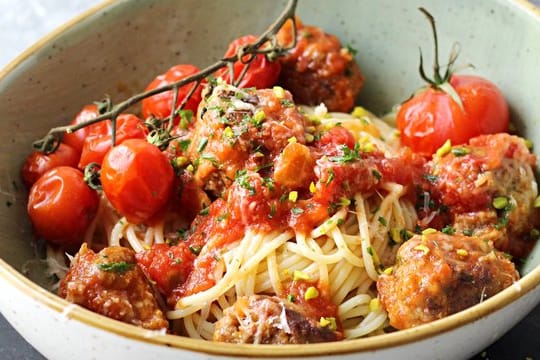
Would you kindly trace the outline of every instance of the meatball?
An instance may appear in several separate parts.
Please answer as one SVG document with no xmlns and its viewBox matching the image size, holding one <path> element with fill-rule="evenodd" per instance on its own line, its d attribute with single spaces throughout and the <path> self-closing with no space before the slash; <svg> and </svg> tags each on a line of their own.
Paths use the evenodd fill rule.
<svg viewBox="0 0 540 360">
<path fill-rule="evenodd" d="M 342 339 L 342 334 L 327 327 L 323 327 L 314 319 L 309 318 L 299 306 L 274 296 L 253 295 L 253 296 L 239 298 L 234 305 L 224 311 L 224 316 L 216 323 L 213 337 L 214 341 L 234 343 L 267 344 L 300 344 L 336 341 Z"/>
<path fill-rule="evenodd" d="M 484 135 L 471 139 L 468 145 L 457 146 L 442 156 L 436 156 L 427 164 L 430 191 L 435 199 L 447 208 L 457 230 L 471 233 L 491 239 L 499 250 L 510 251 L 517 256 L 521 255 L 526 245 L 519 244 L 537 223 L 538 210 L 533 206 L 538 193 L 533 171 L 537 159 L 527 148 L 523 139 L 516 136 L 502 134 Z"/>
<path fill-rule="evenodd" d="M 416 235 L 399 248 L 396 263 L 391 274 L 382 274 L 376 282 L 380 300 L 389 315 L 390 325 L 398 329 L 410 328 L 439 319 L 477 304 L 499 292 L 520 278 L 513 263 L 500 252 L 495 251 L 491 243 L 477 237 L 468 237 L 460 235 L 446 235 L 441 232 L 423 235 Z"/>
<path fill-rule="evenodd" d="M 308 105 L 318 105 L 323 102 L 330 111 L 347 112 L 351 110 L 354 105 L 356 97 L 363 86 L 364 78 L 354 59 L 353 51 L 343 47 L 336 36 L 326 33 L 321 28 L 301 24 L 298 20 L 296 46 L 283 57 L 279 58 L 282 67 L 279 82 L 282 86 L 291 91 L 297 103 Z M 292 25 L 288 22 L 278 34 L 278 40 L 283 44 L 291 44 L 293 40 Z"/>
<path fill-rule="evenodd" d="M 235 178 L 237 172 L 243 169 L 256 171 L 267 168 L 290 142 L 305 143 L 305 117 L 296 109 L 289 92 L 269 89 L 239 89 L 229 85 L 222 84 L 216 86 L 200 105 L 199 118 L 194 125 L 191 142 L 187 150 L 186 154 L 195 166 L 194 180 L 204 189 L 219 197 Z"/>
<path fill-rule="evenodd" d="M 111 318 L 148 329 L 155 330 L 168 328 L 168 323 L 159 307 L 153 292 L 142 271 L 136 264 L 135 254 L 131 249 L 115 246 L 105 248 L 96 254 L 83 243 L 78 253 L 72 261 L 67 275 L 61 282 L 58 295 L 69 301 L 82 306 L 90 310 Z"/>
</svg>

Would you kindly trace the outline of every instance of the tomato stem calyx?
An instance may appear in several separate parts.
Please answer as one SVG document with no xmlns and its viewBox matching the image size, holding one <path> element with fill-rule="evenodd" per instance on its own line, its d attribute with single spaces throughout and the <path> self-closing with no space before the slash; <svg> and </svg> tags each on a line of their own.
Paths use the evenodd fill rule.
<svg viewBox="0 0 540 360">
<path fill-rule="evenodd" d="M 420 48 L 420 56 L 419 71 L 421 78 L 434 88 L 442 91 L 448 94 L 459 106 L 463 111 L 464 109 L 463 104 L 459 96 L 454 88 L 450 83 L 450 79 L 453 73 L 453 67 L 459 55 L 460 48 L 459 43 L 454 43 L 447 63 L 445 66 L 446 69 L 442 75 L 441 72 L 442 68 L 439 62 L 439 45 L 435 19 L 425 8 L 421 7 L 418 9 L 425 15 L 429 22 L 431 27 L 434 43 L 434 53 L 433 78 L 429 78 L 426 74 L 424 68 L 422 51 Z"/>
<path fill-rule="evenodd" d="M 84 180 L 91 189 L 98 190 L 102 190 L 102 186 L 100 178 L 100 172 L 101 168 L 99 164 L 94 162 L 93 162 L 89 164 L 84 168 Z"/>
</svg>

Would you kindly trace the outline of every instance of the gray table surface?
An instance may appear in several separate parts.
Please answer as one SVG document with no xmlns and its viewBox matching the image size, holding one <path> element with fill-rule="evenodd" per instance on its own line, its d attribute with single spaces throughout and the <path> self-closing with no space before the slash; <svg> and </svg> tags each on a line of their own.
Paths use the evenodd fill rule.
<svg viewBox="0 0 540 360">
<path fill-rule="evenodd" d="M 0 0 L 0 43 L 2 47 L 0 54 L 0 67 L 4 66 L 18 54 L 42 36 L 72 17 L 98 3 L 98 0 Z M 497 342 L 476 356 L 475 359 L 493 360 L 520 359 L 525 360 L 540 359 L 540 343 L 538 339 L 540 332 L 540 305 L 531 314 Z M 13 360 L 17 359 L 40 360 L 45 359 L 13 329 L 9 323 L 0 314 L 0 360 Z M 532 2 L 540 6 L 540 0 L 533 0 Z"/>
</svg>

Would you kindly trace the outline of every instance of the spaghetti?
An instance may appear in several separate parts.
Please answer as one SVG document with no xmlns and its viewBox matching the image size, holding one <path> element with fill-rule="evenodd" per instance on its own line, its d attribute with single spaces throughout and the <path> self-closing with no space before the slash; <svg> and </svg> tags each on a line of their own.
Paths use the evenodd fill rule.
<svg viewBox="0 0 540 360">
<path fill-rule="evenodd" d="M 234 304 L 239 297 L 260 294 L 286 296 L 287 284 L 294 280 L 294 273 L 298 273 L 328 293 L 329 302 L 337 305 L 337 314 L 342 324 L 345 338 L 352 339 L 380 332 L 387 324 L 386 313 L 377 302 L 373 286 L 384 267 L 393 263 L 396 249 L 391 240 L 391 234 L 415 227 L 417 216 L 413 204 L 406 196 L 406 186 L 393 182 L 382 182 L 374 191 L 355 193 L 351 202 L 342 204 L 335 212 L 309 231 L 298 231 L 291 228 L 281 231 L 259 231 L 255 228 L 246 230 L 240 239 L 219 248 L 219 260 L 211 275 L 215 284 L 207 289 L 179 298 L 173 310 L 167 312 L 167 318 L 179 322 L 174 328 L 180 328 L 190 337 L 211 340 L 215 324 L 223 315 L 224 310 Z M 176 229 L 187 226 L 182 219 L 171 212 L 152 226 L 131 224 L 111 207 L 106 198 L 102 195 L 98 213 L 84 238 L 92 247 L 109 246 L 127 246 L 138 252 L 144 252 L 156 244 L 165 243 Z M 356 109 L 356 117 L 349 114 L 335 113 L 326 113 L 324 106 L 302 109 L 316 124 L 316 131 L 325 131 L 339 125 L 352 131 L 356 140 L 383 152 L 388 157 L 397 156 L 396 138 L 393 129 L 361 108 Z M 218 246 L 211 237 L 201 249 L 198 258 L 213 256 Z M 107 237 L 107 244 L 95 243 L 101 234 Z"/>
</svg>

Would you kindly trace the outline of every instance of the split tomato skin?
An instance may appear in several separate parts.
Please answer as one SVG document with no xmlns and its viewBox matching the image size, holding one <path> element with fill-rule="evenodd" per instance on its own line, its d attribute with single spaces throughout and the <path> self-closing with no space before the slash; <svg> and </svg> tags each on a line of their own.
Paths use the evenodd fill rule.
<svg viewBox="0 0 540 360">
<path fill-rule="evenodd" d="M 106 120 L 99 123 L 93 124 L 84 142 L 81 155 L 80 160 L 78 165 L 80 169 L 84 169 L 88 164 L 93 163 L 101 164 L 105 155 L 112 146 L 112 120 Z M 117 117 L 116 124 L 116 144 L 119 144 L 128 139 L 145 139 L 148 133 L 148 130 L 143 121 L 133 114 L 121 114 Z"/>
<path fill-rule="evenodd" d="M 82 244 L 86 230 L 96 215 L 99 204 L 99 197 L 96 191 L 92 190 L 85 182 L 83 173 L 74 167 L 60 166 L 46 172 L 32 187 L 30 191 L 27 209 L 35 234 L 52 244 L 70 248 L 78 247 Z"/>
<path fill-rule="evenodd" d="M 61 166 L 67 166 L 76 168 L 79 160 L 79 155 L 77 151 L 70 146 L 63 143 L 60 143 L 58 148 L 52 154 L 45 154 L 39 151 L 32 152 L 26 159 L 21 170 L 21 175 L 26 186 L 29 188 L 44 174 L 51 169 Z"/>
<path fill-rule="evenodd" d="M 76 150 L 81 153 L 85 139 L 89 134 L 92 128 L 100 123 L 96 123 L 96 124 L 84 127 L 74 132 L 65 134 L 62 141 Z M 70 125 L 75 125 L 86 122 L 99 116 L 99 112 L 98 108 L 96 104 L 89 104 L 84 106 L 71 122 Z"/>
<path fill-rule="evenodd" d="M 397 126 L 400 132 L 402 144 L 410 147 L 413 151 L 430 157 L 434 152 L 448 140 L 454 145 L 466 143 L 469 139 L 481 135 L 508 131 L 509 119 L 509 110 L 504 96 L 494 83 L 477 76 L 469 75 L 453 75 L 449 81 L 461 101 L 463 108 L 448 93 L 430 86 L 403 103 L 397 115 Z"/>
<path fill-rule="evenodd" d="M 277 83 L 281 70 L 281 64 L 277 61 L 271 61 L 263 54 L 257 54 L 251 63 L 238 87 L 243 88 L 247 88 L 254 87 L 258 89 L 270 88 Z M 238 49 L 246 45 L 252 44 L 256 42 L 258 38 L 253 35 L 245 35 L 231 42 L 224 56 L 225 58 L 233 56 L 237 53 Z M 233 66 L 234 70 L 234 79 L 238 79 L 246 65 L 240 61 L 236 61 Z M 216 72 L 216 76 L 222 77 L 225 82 L 230 83 L 231 79 L 229 72 L 229 68 L 225 67 Z M 242 58 L 246 61 L 250 55 L 246 55 Z"/>
<path fill-rule="evenodd" d="M 171 194 L 174 177 L 174 172 L 170 163 L 162 152 L 155 146 L 141 139 L 129 139 L 109 151 L 105 156 L 101 170 L 101 181 L 104 193 L 115 209 L 131 223 L 137 224 L 146 222 L 166 205 Z"/>
</svg>

